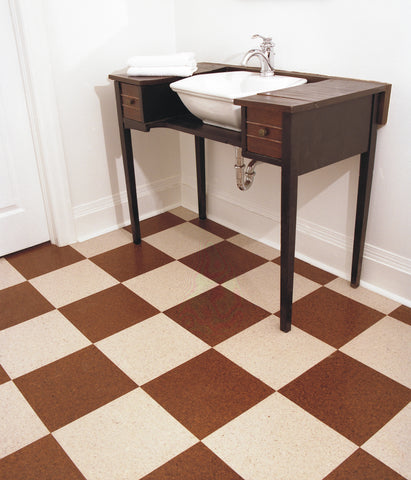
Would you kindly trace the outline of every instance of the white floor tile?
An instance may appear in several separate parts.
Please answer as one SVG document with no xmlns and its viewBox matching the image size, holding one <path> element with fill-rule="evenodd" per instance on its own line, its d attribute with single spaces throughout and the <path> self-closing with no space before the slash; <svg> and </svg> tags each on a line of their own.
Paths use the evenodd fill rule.
<svg viewBox="0 0 411 480">
<path fill-rule="evenodd" d="M 121 229 L 116 230 L 94 238 L 78 243 L 70 245 L 80 253 L 86 257 L 91 257 L 105 252 L 119 247 L 132 242 L 132 235 L 126 230 L 121 228 Z"/>
<path fill-rule="evenodd" d="M 8 455 L 41 438 L 49 433 L 48 429 L 44 425 L 12 381 L 7 383 L 0 385 L 0 458 Z"/>
<path fill-rule="evenodd" d="M 204 439 L 203 443 L 220 457 L 246 480 L 265 480 L 269 479 L 284 480 L 321 480 L 357 449 L 356 445 L 278 393 L 275 393 Z"/>
<path fill-rule="evenodd" d="M 139 385 L 141 385 L 204 352 L 211 347 L 163 314 L 159 314 L 111 336 L 97 343 L 97 347 L 132 379 Z"/>
<path fill-rule="evenodd" d="M 176 259 L 182 258 L 186 256 L 213 245 L 222 241 L 221 238 L 197 226 L 190 223 L 184 223 L 144 238 L 146 242 L 159 249 L 170 256 Z"/>
<path fill-rule="evenodd" d="M 411 389 L 411 327 L 403 322 L 389 317 L 385 317 L 349 342 L 340 349 L 341 351 L 402 384 Z"/>
<path fill-rule="evenodd" d="M 406 478 L 411 478 L 411 404 L 409 404 L 363 445 L 362 449 L 366 451 Z"/>
<path fill-rule="evenodd" d="M 163 311 L 169 308 L 204 292 L 216 286 L 215 282 L 209 279 L 179 262 L 175 261 L 122 283 L 135 293 L 153 305 L 158 309 Z"/>
<path fill-rule="evenodd" d="M 10 377 L 15 378 L 20 376 L 90 345 L 90 341 L 79 331 L 58 311 L 54 310 L 48 313 L 11 327 L 0 332 L 0 362 Z"/>
<path fill-rule="evenodd" d="M 265 309 L 274 313 L 280 310 L 280 266 L 272 262 L 268 262 L 229 281 L 223 284 L 224 287 Z M 320 285 L 298 274 L 294 274 L 294 281 L 293 302 L 319 288 Z"/>
<path fill-rule="evenodd" d="M 88 480 L 137 480 L 196 443 L 197 439 L 141 389 L 137 389 L 125 395 L 79 419 L 53 433 L 54 436 Z"/>
<path fill-rule="evenodd" d="M 340 278 L 338 278 L 327 284 L 327 287 L 356 301 L 386 314 L 390 313 L 400 305 L 399 303 L 385 297 L 362 287 L 352 288 L 347 280 Z"/>
<path fill-rule="evenodd" d="M 268 260 L 273 260 L 280 256 L 280 251 L 276 249 L 257 241 L 250 238 L 241 234 L 238 234 L 228 239 L 228 241 L 247 250 L 260 256 Z"/>
<path fill-rule="evenodd" d="M 4 258 L 0 258 L 0 289 L 2 289 L 10 287 L 25 281 L 25 278 Z"/>
<path fill-rule="evenodd" d="M 198 214 L 184 207 L 181 206 L 171 210 L 169 212 L 187 221 L 190 221 L 196 218 L 198 218 Z"/>
<path fill-rule="evenodd" d="M 48 300 L 57 308 L 75 301 L 112 286 L 119 282 L 110 275 L 89 260 L 84 260 L 37 277 L 31 280 L 30 283 Z"/>
<path fill-rule="evenodd" d="M 280 331 L 278 317 L 270 316 L 214 347 L 218 351 L 273 388 L 277 390 L 297 377 L 335 351 L 334 348 L 306 333 L 294 326 L 291 332 L 287 333 Z"/>
</svg>

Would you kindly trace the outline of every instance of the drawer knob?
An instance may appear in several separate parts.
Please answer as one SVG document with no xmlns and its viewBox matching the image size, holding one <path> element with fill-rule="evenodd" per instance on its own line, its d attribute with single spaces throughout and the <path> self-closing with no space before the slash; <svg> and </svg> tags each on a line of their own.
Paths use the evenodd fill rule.
<svg viewBox="0 0 411 480">
<path fill-rule="evenodd" d="M 264 137 L 268 135 L 268 130 L 265 128 L 261 128 L 258 130 L 258 134 L 260 137 Z"/>
<path fill-rule="evenodd" d="M 136 101 L 133 97 L 131 100 L 130 98 L 130 104 L 132 105 L 136 103 Z"/>
</svg>

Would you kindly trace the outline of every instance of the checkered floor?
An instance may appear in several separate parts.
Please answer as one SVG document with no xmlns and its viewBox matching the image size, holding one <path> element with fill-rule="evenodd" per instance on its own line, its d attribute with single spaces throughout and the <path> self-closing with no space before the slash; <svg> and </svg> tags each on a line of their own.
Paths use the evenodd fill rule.
<svg viewBox="0 0 411 480">
<path fill-rule="evenodd" d="M 389 480 L 411 478 L 410 417 L 411 381 L 410 354 L 411 309 L 361 288 L 351 289 L 344 280 L 297 260 L 292 331 L 286 334 L 279 330 L 279 252 L 213 222 L 197 220 L 192 212 L 179 208 L 142 222 L 143 244 L 135 247 L 126 228 L 77 245 L 61 248 L 46 244 L 0 259 L 0 479 L 5 480 L 165 480 L 190 479 L 211 480 Z"/>
</svg>

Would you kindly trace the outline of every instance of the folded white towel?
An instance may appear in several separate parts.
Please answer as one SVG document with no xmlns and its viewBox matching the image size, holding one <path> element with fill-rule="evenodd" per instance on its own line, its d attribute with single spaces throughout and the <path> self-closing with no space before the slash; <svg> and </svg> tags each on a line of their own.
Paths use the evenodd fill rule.
<svg viewBox="0 0 411 480">
<path fill-rule="evenodd" d="M 164 66 L 162 67 L 175 66 L 196 66 L 195 54 L 192 52 L 181 52 L 181 53 L 166 55 L 142 56 L 135 56 L 128 59 L 128 67 L 157 67 Z"/>
<path fill-rule="evenodd" d="M 186 77 L 190 76 L 197 70 L 197 66 L 153 66 L 149 67 L 132 67 L 128 68 L 127 73 L 130 76 L 173 76 Z"/>
</svg>

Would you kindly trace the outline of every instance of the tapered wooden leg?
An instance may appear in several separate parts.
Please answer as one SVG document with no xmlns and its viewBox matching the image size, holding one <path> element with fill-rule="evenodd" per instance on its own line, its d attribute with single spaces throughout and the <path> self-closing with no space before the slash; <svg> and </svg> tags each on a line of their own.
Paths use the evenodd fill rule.
<svg viewBox="0 0 411 480">
<path fill-rule="evenodd" d="M 196 161 L 197 183 L 198 203 L 199 219 L 206 219 L 206 196 L 205 173 L 205 145 L 204 138 L 202 137 L 195 136 L 195 147 Z"/>
<path fill-rule="evenodd" d="M 121 138 L 123 161 L 125 176 L 129 209 L 133 240 L 135 244 L 141 244 L 141 237 L 138 206 L 136 188 L 134 164 L 131 139 L 131 134 L 129 129 L 123 129 L 123 138 Z"/>
<path fill-rule="evenodd" d="M 130 129 L 124 128 L 121 107 L 121 95 L 119 82 L 115 81 L 115 90 L 116 98 L 119 129 L 122 154 L 124 168 L 128 202 L 133 240 L 135 244 L 141 244 L 141 235 L 140 228 L 138 207 L 134 166 L 133 153 Z"/>
<path fill-rule="evenodd" d="M 281 298 L 280 327 L 282 331 L 287 332 L 291 330 L 293 288 L 295 244 L 296 234 L 297 200 L 298 177 L 296 173 L 290 171 L 287 167 L 282 167 L 282 173 L 281 196 L 281 290 L 280 294 Z"/>
<path fill-rule="evenodd" d="M 370 135 L 368 151 L 361 154 L 358 189 L 356 216 L 354 238 L 351 278 L 351 286 L 355 288 L 359 286 L 361 273 L 367 223 L 368 217 L 371 189 L 376 146 L 377 128 L 376 118 L 377 108 L 377 96 L 374 96 L 373 106 L 371 118 Z"/>
</svg>

